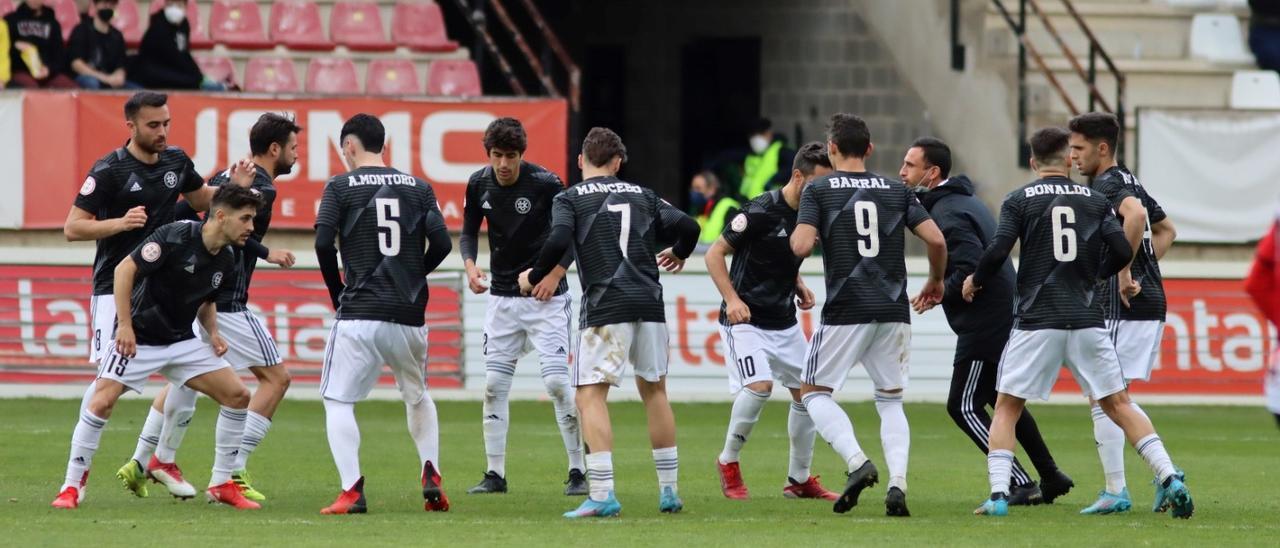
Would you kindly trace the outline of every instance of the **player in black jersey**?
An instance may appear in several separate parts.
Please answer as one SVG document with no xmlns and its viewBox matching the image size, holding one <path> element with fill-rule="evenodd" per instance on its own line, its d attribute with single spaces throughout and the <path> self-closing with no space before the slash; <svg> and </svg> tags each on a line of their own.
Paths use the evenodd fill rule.
<svg viewBox="0 0 1280 548">
<path fill-rule="evenodd" d="M 248 287 L 258 259 L 287 268 L 293 265 L 294 255 L 288 250 L 269 250 L 260 244 L 270 225 L 276 193 L 273 180 L 290 172 L 297 158 L 298 133 L 302 128 L 291 119 L 279 114 L 265 113 L 252 127 L 249 134 L 252 168 L 251 192 L 263 199 L 254 221 L 254 230 L 244 248 L 233 248 L 237 266 L 236 275 L 228 281 L 231 292 L 221 293 L 217 303 L 219 331 L 230 348 L 225 357 L 237 371 L 250 370 L 259 381 L 246 421 L 245 432 L 232 477 L 248 499 L 261 503 L 266 498 L 249 483 L 245 469 L 249 455 L 255 450 L 270 427 L 272 415 L 286 392 L 291 378 L 283 367 L 275 342 L 262 319 L 248 308 Z M 144 425 L 135 455 L 118 470 L 116 475 L 128 490 L 141 497 L 147 496 L 146 479 L 152 476 L 178 496 L 195 491 L 184 480 L 175 462 L 176 453 L 196 409 L 196 393 L 190 389 L 166 385 L 153 403 L 152 409 L 163 409 L 163 427 L 149 420 Z M 234 166 L 210 178 L 209 186 L 217 188 L 230 182 Z M 178 217 L 199 221 L 195 211 L 185 201 L 178 204 Z M 197 327 L 197 333 L 207 340 L 208 334 Z"/>
<path fill-rule="evenodd" d="M 585 179 L 557 196 L 554 201 L 552 229 L 534 267 L 520 275 L 521 290 L 530 294 L 572 247 L 582 287 L 579 351 L 573 367 L 584 440 L 590 452 L 586 457 L 590 496 L 580 507 L 563 515 L 567 518 L 615 516 L 622 509 L 613 493 L 612 432 L 606 400 L 610 386 L 617 386 L 631 363 L 648 416 L 650 437 L 659 481 L 660 512 L 679 512 L 683 506 L 676 489 L 678 465 L 674 419 L 665 391 L 668 343 L 659 267 L 678 272 L 697 243 L 698 223 L 644 187 L 617 179 L 616 175 L 626 160 L 626 150 L 619 136 L 607 128 L 594 128 L 586 135 L 578 162 Z M 658 241 L 675 244 L 654 256 Z"/>
<path fill-rule="evenodd" d="M 1156 201 L 1127 169 L 1117 164 L 1115 153 L 1120 130 L 1117 118 L 1109 113 L 1093 112 L 1074 117 L 1069 123 L 1072 162 L 1081 174 L 1091 179 L 1090 187 L 1110 201 L 1123 225 L 1129 245 L 1134 254 L 1132 263 L 1100 286 L 1104 312 L 1126 384 L 1136 380 L 1147 381 L 1159 352 L 1167 306 L 1158 261 L 1172 244 L 1176 234 L 1173 224 Z M 1091 402 L 1095 438 L 1106 482 L 1097 502 L 1081 511 L 1086 514 L 1106 514 L 1130 510 L 1131 502 L 1125 479 L 1124 464 L 1125 434 L 1102 410 L 1096 402 Z M 1139 413 L 1144 411 L 1134 402 L 1131 407 Z"/>
<path fill-rule="evenodd" d="M 316 253 L 337 314 L 326 348 L 321 385 L 329 444 L 340 475 L 343 491 L 334 503 L 322 510 L 323 514 L 363 513 L 367 510 L 359 464 L 360 436 L 353 405 L 366 397 L 377 381 L 383 364 L 389 365 L 405 403 L 410 432 L 419 453 L 422 492 L 426 511 L 447 511 L 449 507 L 439 472 L 439 431 L 436 407 L 425 386 L 427 335 L 424 318 L 428 297 L 427 277 L 451 251 L 452 244 L 432 188 L 427 182 L 385 166 L 382 159 L 386 131 L 380 120 L 368 114 L 356 114 L 344 124 L 340 134 L 343 157 L 353 170 L 327 182 L 316 219 Z M 343 272 L 338 271 L 337 248 L 342 250 Z"/>
<path fill-rule="evenodd" d="M 981 258 L 974 274 L 965 280 L 962 294 L 967 302 L 998 273 L 1016 242 L 1021 240 L 1021 257 L 1017 279 L 1016 319 L 1002 358 L 995 415 L 991 429 L 988 468 L 992 495 L 974 513 L 997 516 L 1006 515 L 1014 442 L 1014 428 L 1028 398 L 1047 399 L 1064 362 L 1086 395 L 1098 401 L 1105 413 L 1120 426 L 1157 477 L 1156 509 L 1172 506 L 1174 517 L 1189 518 L 1194 510 L 1190 494 L 1148 418 L 1133 407 L 1126 391 L 1114 346 L 1105 327 L 1102 303 L 1095 293 L 1098 281 L 1114 275 L 1132 260 L 1132 252 L 1108 198 L 1068 179 L 1069 131 L 1052 127 L 1036 131 L 1030 139 L 1031 163 L 1039 178 L 1009 194 L 1003 203 L 997 234 Z"/>
<path fill-rule="evenodd" d="M 810 471 L 816 428 L 800 400 L 800 379 L 807 342 L 796 318 L 796 307 L 807 310 L 815 305 L 815 296 L 799 277 L 800 260 L 793 255 L 788 238 L 794 230 L 801 191 L 810 180 L 832 172 L 824 144 L 812 141 L 796 152 L 790 180 L 783 188 L 770 191 L 745 204 L 704 256 L 709 274 L 723 297 L 719 322 L 730 388 L 735 397 L 723 450 L 717 460 L 723 494 L 730 499 L 748 499 L 748 491 L 740 472 L 739 455 L 771 394 L 775 379 L 790 391 L 793 399 L 788 420 L 790 464 L 783 494 L 788 498 L 821 498 L 834 501 L 839 495 L 825 489 Z M 726 268 L 725 255 L 734 254 L 732 268 Z"/>
<path fill-rule="evenodd" d="M 127 390 L 140 391 L 151 374 L 162 374 L 176 385 L 186 385 L 209 396 L 222 406 L 216 429 L 214 466 L 207 494 L 208 499 L 242 509 L 256 509 L 260 505 L 246 499 L 230 477 L 244 428 L 250 393 L 221 356 L 228 348 L 217 332 L 215 301 L 229 289 L 236 265 L 230 245 L 242 245 L 252 231 L 254 217 L 262 199 L 241 186 L 229 185 L 219 190 L 212 200 L 213 213 L 207 223 L 177 222 L 159 227 L 114 268 L 114 296 L 118 311 L 114 342 L 106 348 L 97 376 L 73 434 L 65 482 L 52 505 L 57 508 L 75 509 L 82 498 L 91 462 L 116 401 Z M 211 335 L 209 345 L 199 339 L 191 329 L 196 318 Z"/>
<path fill-rule="evenodd" d="M 828 132 L 828 150 L 835 172 L 811 182 L 802 193 L 796 228 L 790 240 L 794 254 L 806 258 L 821 234 L 827 293 L 820 326 L 811 340 L 801 387 L 802 401 L 821 435 L 845 459 L 849 474 L 843 493 L 833 505 L 834 512 L 845 513 L 855 506 L 862 490 L 878 482 L 878 471 L 858 445 L 850 419 L 832 398 L 832 392 L 843 385 L 853 364 L 862 363 L 874 383 L 876 405 L 881 421 L 881 439 L 891 476 L 885 502 L 887 516 L 909 516 L 906 500 L 909 428 L 903 408 L 903 390 L 906 386 L 910 335 L 910 303 L 906 293 L 905 232 L 908 228 L 928 245 L 929 275 L 923 290 L 912 302 L 931 305 L 941 301 L 947 254 L 943 236 L 913 193 L 900 182 L 866 171 L 865 160 L 873 151 L 870 132 L 862 118 L 842 112 L 832 116 Z"/>
<path fill-rule="evenodd" d="M 948 247 L 945 294 L 942 303 L 946 317 L 957 338 L 947 410 L 954 422 L 986 456 L 991 420 L 985 406 L 994 406 L 996 399 L 996 381 L 1000 357 L 1012 327 L 1015 273 L 1011 260 L 1007 261 L 972 304 L 962 299 L 963 280 L 973 272 L 986 246 L 995 235 L 996 222 L 990 211 L 975 194 L 975 184 L 964 175 L 951 175 L 951 149 L 936 138 L 925 137 L 914 142 L 905 155 L 899 174 L 905 184 L 917 191 L 919 198 L 943 233 Z M 1058 468 L 1029 410 L 1024 410 L 1017 424 L 1017 437 L 1040 475 L 1041 483 L 1037 485 L 1017 461 L 1013 463 L 1009 505 L 1029 505 L 1052 502 L 1069 491 L 1075 483 Z"/>
<path fill-rule="evenodd" d="M 482 481 L 467 493 L 507 493 L 505 460 L 509 415 L 508 398 L 517 361 L 531 349 L 538 350 L 542 380 L 551 399 L 569 461 L 565 495 L 587 495 L 587 486 L 578 415 L 568 374 L 571 325 L 571 304 L 564 275 L 573 258 L 570 252 L 529 297 L 521 294 L 517 276 L 532 266 L 550 231 L 552 200 L 565 187 L 558 176 L 540 166 L 523 161 L 528 138 L 520 122 L 512 118 L 498 118 L 489 125 L 482 140 L 491 165 L 472 174 L 467 186 L 460 245 L 470 289 L 477 294 L 491 291 L 484 325 L 485 393 L 482 414 L 487 468 Z M 476 264 L 478 234 L 481 224 L 487 220 L 492 284 Z"/>
</svg>

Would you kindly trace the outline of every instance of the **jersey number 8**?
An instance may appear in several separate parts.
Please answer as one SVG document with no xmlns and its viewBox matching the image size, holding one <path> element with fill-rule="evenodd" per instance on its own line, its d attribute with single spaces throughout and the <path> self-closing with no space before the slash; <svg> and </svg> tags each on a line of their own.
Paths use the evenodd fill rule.
<svg viewBox="0 0 1280 548">
<path fill-rule="evenodd" d="M 385 256 L 396 256 L 400 253 L 401 241 L 401 228 L 399 223 L 400 213 L 400 203 L 398 198 L 375 198 L 375 204 L 378 228 L 387 228 L 386 234 L 379 232 L 379 251 Z"/>
<path fill-rule="evenodd" d="M 1077 219 L 1073 208 L 1066 206 L 1056 206 L 1051 209 L 1051 220 L 1054 258 L 1060 262 L 1071 262 L 1075 260 L 1078 254 L 1077 233 L 1072 227 Z"/>
</svg>

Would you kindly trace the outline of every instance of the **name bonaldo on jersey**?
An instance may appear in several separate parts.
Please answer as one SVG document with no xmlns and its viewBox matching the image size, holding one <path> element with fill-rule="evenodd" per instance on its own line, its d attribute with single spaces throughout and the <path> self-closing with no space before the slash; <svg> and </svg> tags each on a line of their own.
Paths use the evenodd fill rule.
<svg viewBox="0 0 1280 548">
<path fill-rule="evenodd" d="M 1048 194 L 1063 195 L 1075 195 L 1092 196 L 1091 189 L 1087 187 L 1076 185 L 1048 184 L 1037 184 L 1037 185 L 1026 187 L 1024 191 L 1026 197 L 1031 197 Z"/>
</svg>

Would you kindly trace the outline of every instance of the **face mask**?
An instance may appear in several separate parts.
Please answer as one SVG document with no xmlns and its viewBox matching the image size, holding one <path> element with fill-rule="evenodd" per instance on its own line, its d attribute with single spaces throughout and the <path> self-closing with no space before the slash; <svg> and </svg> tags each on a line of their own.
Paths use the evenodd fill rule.
<svg viewBox="0 0 1280 548">
<path fill-rule="evenodd" d="M 165 19 L 174 25 L 181 24 L 185 19 L 185 10 L 183 7 L 175 5 L 171 5 L 164 8 Z"/>
<path fill-rule="evenodd" d="M 106 8 L 98 10 L 98 17 L 101 21 L 108 22 L 113 18 L 114 14 L 114 10 L 110 8 Z"/>
<path fill-rule="evenodd" d="M 750 147 L 754 153 L 759 154 L 763 153 L 767 149 L 771 142 L 765 137 L 761 135 L 755 135 L 750 138 L 749 143 Z"/>
<path fill-rule="evenodd" d="M 690 203 L 690 210 L 696 215 L 701 215 L 705 209 L 708 200 L 706 196 L 697 191 L 691 190 L 689 195 Z"/>
</svg>

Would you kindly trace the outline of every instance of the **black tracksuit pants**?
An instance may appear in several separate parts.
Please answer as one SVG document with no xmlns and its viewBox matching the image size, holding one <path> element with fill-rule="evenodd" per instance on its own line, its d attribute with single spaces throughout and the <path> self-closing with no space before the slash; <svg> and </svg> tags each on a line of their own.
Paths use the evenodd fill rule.
<svg viewBox="0 0 1280 548">
<path fill-rule="evenodd" d="M 986 409 L 986 405 L 994 408 L 997 396 L 996 383 L 998 363 L 989 361 L 961 357 L 955 362 L 947 405 L 948 414 L 984 454 L 990 451 L 988 444 L 991 418 Z M 1016 438 L 1030 458 L 1035 469 L 1041 477 L 1057 469 L 1056 465 L 1029 410 L 1024 410 L 1016 425 Z M 1012 486 L 1024 485 L 1033 481 L 1021 464 L 1015 459 L 1012 469 Z"/>
</svg>

